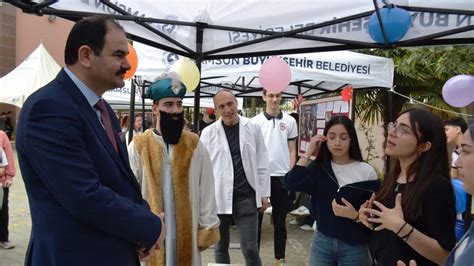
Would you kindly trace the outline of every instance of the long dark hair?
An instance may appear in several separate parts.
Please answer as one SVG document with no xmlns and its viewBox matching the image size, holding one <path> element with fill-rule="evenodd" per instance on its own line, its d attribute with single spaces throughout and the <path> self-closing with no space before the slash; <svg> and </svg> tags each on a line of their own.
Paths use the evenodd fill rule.
<svg viewBox="0 0 474 266">
<path fill-rule="evenodd" d="M 339 124 L 343 125 L 348 132 L 350 139 L 349 157 L 354 160 L 359 161 L 363 161 L 358 139 L 354 124 L 347 116 L 342 115 L 338 115 L 331 118 L 326 125 L 323 133 L 326 137 L 330 128 L 334 126 Z M 323 163 L 332 159 L 332 155 L 329 150 L 326 142 L 322 142 L 317 155 L 316 161 Z"/>
<path fill-rule="evenodd" d="M 402 203 L 404 215 L 409 222 L 413 222 L 422 216 L 422 198 L 425 192 L 432 182 L 437 178 L 449 180 L 449 173 L 448 154 L 446 142 L 446 136 L 443 124 L 440 118 L 427 111 L 420 109 L 410 109 L 400 113 L 399 116 L 406 113 L 409 115 L 410 125 L 419 144 L 423 142 L 431 142 L 431 148 L 427 151 L 420 154 L 415 161 L 410 164 L 407 170 L 407 177 L 414 176 L 413 180 L 407 183 L 402 199 Z M 386 205 L 393 192 L 396 181 L 401 171 L 399 160 L 396 158 L 392 158 L 388 175 L 385 178 L 376 199 Z"/>
</svg>

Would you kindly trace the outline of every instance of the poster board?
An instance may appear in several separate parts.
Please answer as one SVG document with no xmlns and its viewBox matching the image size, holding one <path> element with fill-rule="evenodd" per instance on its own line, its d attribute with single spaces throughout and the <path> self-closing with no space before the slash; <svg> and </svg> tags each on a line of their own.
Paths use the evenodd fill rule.
<svg viewBox="0 0 474 266">
<path fill-rule="evenodd" d="M 313 100 L 305 101 L 300 104 L 299 126 L 298 149 L 298 155 L 303 155 L 310 140 L 315 135 L 322 135 L 326 124 L 333 116 L 340 115 L 345 115 L 351 118 L 352 110 L 352 101 L 343 101 L 341 96 L 336 96 L 334 97 L 322 98 Z M 313 155 L 311 159 L 315 159 Z"/>
</svg>

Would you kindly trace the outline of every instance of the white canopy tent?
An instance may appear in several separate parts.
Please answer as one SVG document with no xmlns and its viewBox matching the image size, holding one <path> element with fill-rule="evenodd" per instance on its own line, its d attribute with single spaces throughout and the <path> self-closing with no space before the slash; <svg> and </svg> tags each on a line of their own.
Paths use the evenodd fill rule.
<svg viewBox="0 0 474 266">
<path fill-rule="evenodd" d="M 286 56 L 281 56 L 291 65 L 292 75 L 292 85 L 283 92 L 286 97 L 294 97 L 299 93 L 305 97 L 339 89 L 350 83 L 354 88 L 379 87 L 391 88 L 393 80 L 393 61 L 390 59 L 343 51 L 337 52 L 314 53 Z M 211 96 L 223 86 L 234 91 L 237 96 L 261 96 L 261 86 L 256 78 L 261 65 L 268 57 L 262 56 L 260 57 L 210 60 L 203 62 L 202 71 L 202 96 Z M 0 79 L 0 102 L 16 105 L 21 108 L 26 98 L 32 93 L 53 79 L 59 71 L 60 67 L 41 43 L 18 67 Z M 146 79 L 151 80 L 162 72 L 166 71 L 178 56 L 140 43 L 134 43 L 137 51 L 139 66 L 136 74 L 141 75 Z M 104 93 L 103 97 L 116 109 L 122 109 L 129 108 L 131 82 L 127 81 L 125 87 L 112 90 Z M 200 102 L 200 107 L 213 107 L 212 99 L 203 97 Z M 184 106 L 193 106 L 194 95 L 191 91 L 184 100 Z M 135 99 L 137 103 L 141 102 L 140 91 L 137 91 Z M 242 109 L 243 100 L 239 98 L 239 109 Z M 146 99 L 146 105 L 150 107 L 151 101 Z"/>
<path fill-rule="evenodd" d="M 393 83 L 394 68 L 393 59 L 379 57 L 345 51 L 327 52 L 287 55 L 281 56 L 289 64 L 292 74 L 291 85 L 283 93 L 285 97 L 294 97 L 300 94 L 304 97 L 309 97 L 320 93 L 336 91 L 349 84 L 356 89 L 373 87 L 382 88 L 391 88 Z M 222 87 L 230 89 L 238 96 L 261 96 L 261 86 L 258 79 L 258 74 L 261 66 L 268 56 L 209 60 L 203 61 L 201 72 L 201 95 L 213 95 Z M 138 57 L 138 69 L 136 73 L 146 79 L 150 79 L 169 68 L 174 61 L 178 59 L 178 55 L 135 42 L 134 46 Z M 192 96 L 191 92 L 188 96 Z"/>
<path fill-rule="evenodd" d="M 118 20 L 133 39 L 157 48 L 195 59 L 198 67 L 206 60 L 330 51 L 375 48 L 389 49 L 410 46 L 474 43 L 474 0 L 430 0 L 355 0 L 351 1 L 313 0 L 284 1 L 276 0 L 248 0 L 244 1 L 226 0 L 177 0 L 173 1 L 159 0 L 118 0 L 112 2 L 108 0 L 84 1 L 71 0 L 53 1 L 41 1 L 5 0 L 26 12 L 41 15 L 54 15 L 73 20 L 95 15 L 101 15 Z M 406 35 L 400 40 L 393 43 L 386 43 L 387 35 L 382 27 L 384 43 L 380 44 L 371 39 L 368 33 L 368 20 L 374 12 L 380 14 L 380 8 L 386 4 L 393 4 L 410 12 L 413 21 Z M 195 91 L 196 99 L 200 97 L 201 89 L 198 85 Z M 385 25 L 378 15 L 379 25 Z M 199 101 L 195 101 L 194 107 L 199 108 Z"/>
<path fill-rule="evenodd" d="M 158 48 L 200 60 L 274 54 L 287 54 L 378 47 L 391 48 L 405 46 L 462 43 L 474 43 L 474 2 L 470 0 L 355 0 L 351 1 L 313 0 L 286 1 L 274 0 L 248 0 L 244 1 L 226 0 L 177 0 L 173 1 L 159 0 L 78 1 L 74 0 L 50 1 L 38 1 L 28 4 L 20 0 L 6 0 L 27 12 L 41 14 L 51 14 L 75 20 L 75 19 L 96 14 L 106 15 L 119 20 L 133 39 Z M 369 17 L 386 3 L 396 5 L 410 12 L 412 16 L 412 24 L 407 34 L 398 42 L 391 44 L 379 44 L 372 40 L 367 31 Z"/>
<path fill-rule="evenodd" d="M 49 82 L 56 76 L 60 69 L 60 67 L 41 43 L 24 61 L 13 70 L 1 78 L 0 79 L 0 102 L 14 105 L 21 108 L 27 97 L 39 88 L 45 85 Z"/>
</svg>

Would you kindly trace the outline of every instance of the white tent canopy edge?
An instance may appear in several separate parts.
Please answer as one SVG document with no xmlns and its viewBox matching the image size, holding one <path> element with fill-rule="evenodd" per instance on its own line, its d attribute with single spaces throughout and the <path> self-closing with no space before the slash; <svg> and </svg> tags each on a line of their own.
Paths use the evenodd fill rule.
<svg viewBox="0 0 474 266">
<path fill-rule="evenodd" d="M 304 85 L 300 90 L 304 97 L 313 96 L 320 93 L 337 90 L 347 84 L 353 85 L 354 89 L 372 87 L 391 88 L 393 84 L 394 64 L 392 59 L 345 51 L 329 52 L 285 55 L 280 56 L 289 64 L 292 74 L 292 83 Z M 259 68 L 269 56 L 209 60 L 203 61 L 201 71 L 202 84 L 213 84 L 208 86 L 201 86 L 201 94 L 213 96 L 222 86 L 228 87 L 236 84 L 240 81 L 253 81 L 245 87 L 235 88 L 234 93 L 240 96 L 261 96 L 261 85 L 258 79 Z M 138 68 L 136 74 L 150 81 L 159 74 L 168 69 L 179 57 L 178 55 L 136 42 L 134 47 L 137 52 L 138 60 Z M 291 85 L 284 91 L 284 95 L 288 97 L 298 96 L 298 85 Z"/>
</svg>

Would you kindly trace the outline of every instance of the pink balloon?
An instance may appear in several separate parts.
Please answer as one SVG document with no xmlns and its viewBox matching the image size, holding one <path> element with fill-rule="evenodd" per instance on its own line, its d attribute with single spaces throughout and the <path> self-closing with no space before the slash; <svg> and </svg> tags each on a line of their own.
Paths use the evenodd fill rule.
<svg viewBox="0 0 474 266">
<path fill-rule="evenodd" d="M 442 95 L 445 102 L 454 107 L 463 107 L 468 105 L 472 102 L 474 102 L 474 76 L 468 75 L 458 75 L 449 79 L 444 85 L 442 91 Z"/>
<path fill-rule="evenodd" d="M 275 93 L 279 93 L 288 87 L 291 80 L 291 72 L 290 68 L 286 62 L 279 57 L 275 56 L 267 60 L 261 67 L 259 73 L 259 79 L 261 84 L 268 92 Z"/>
</svg>

